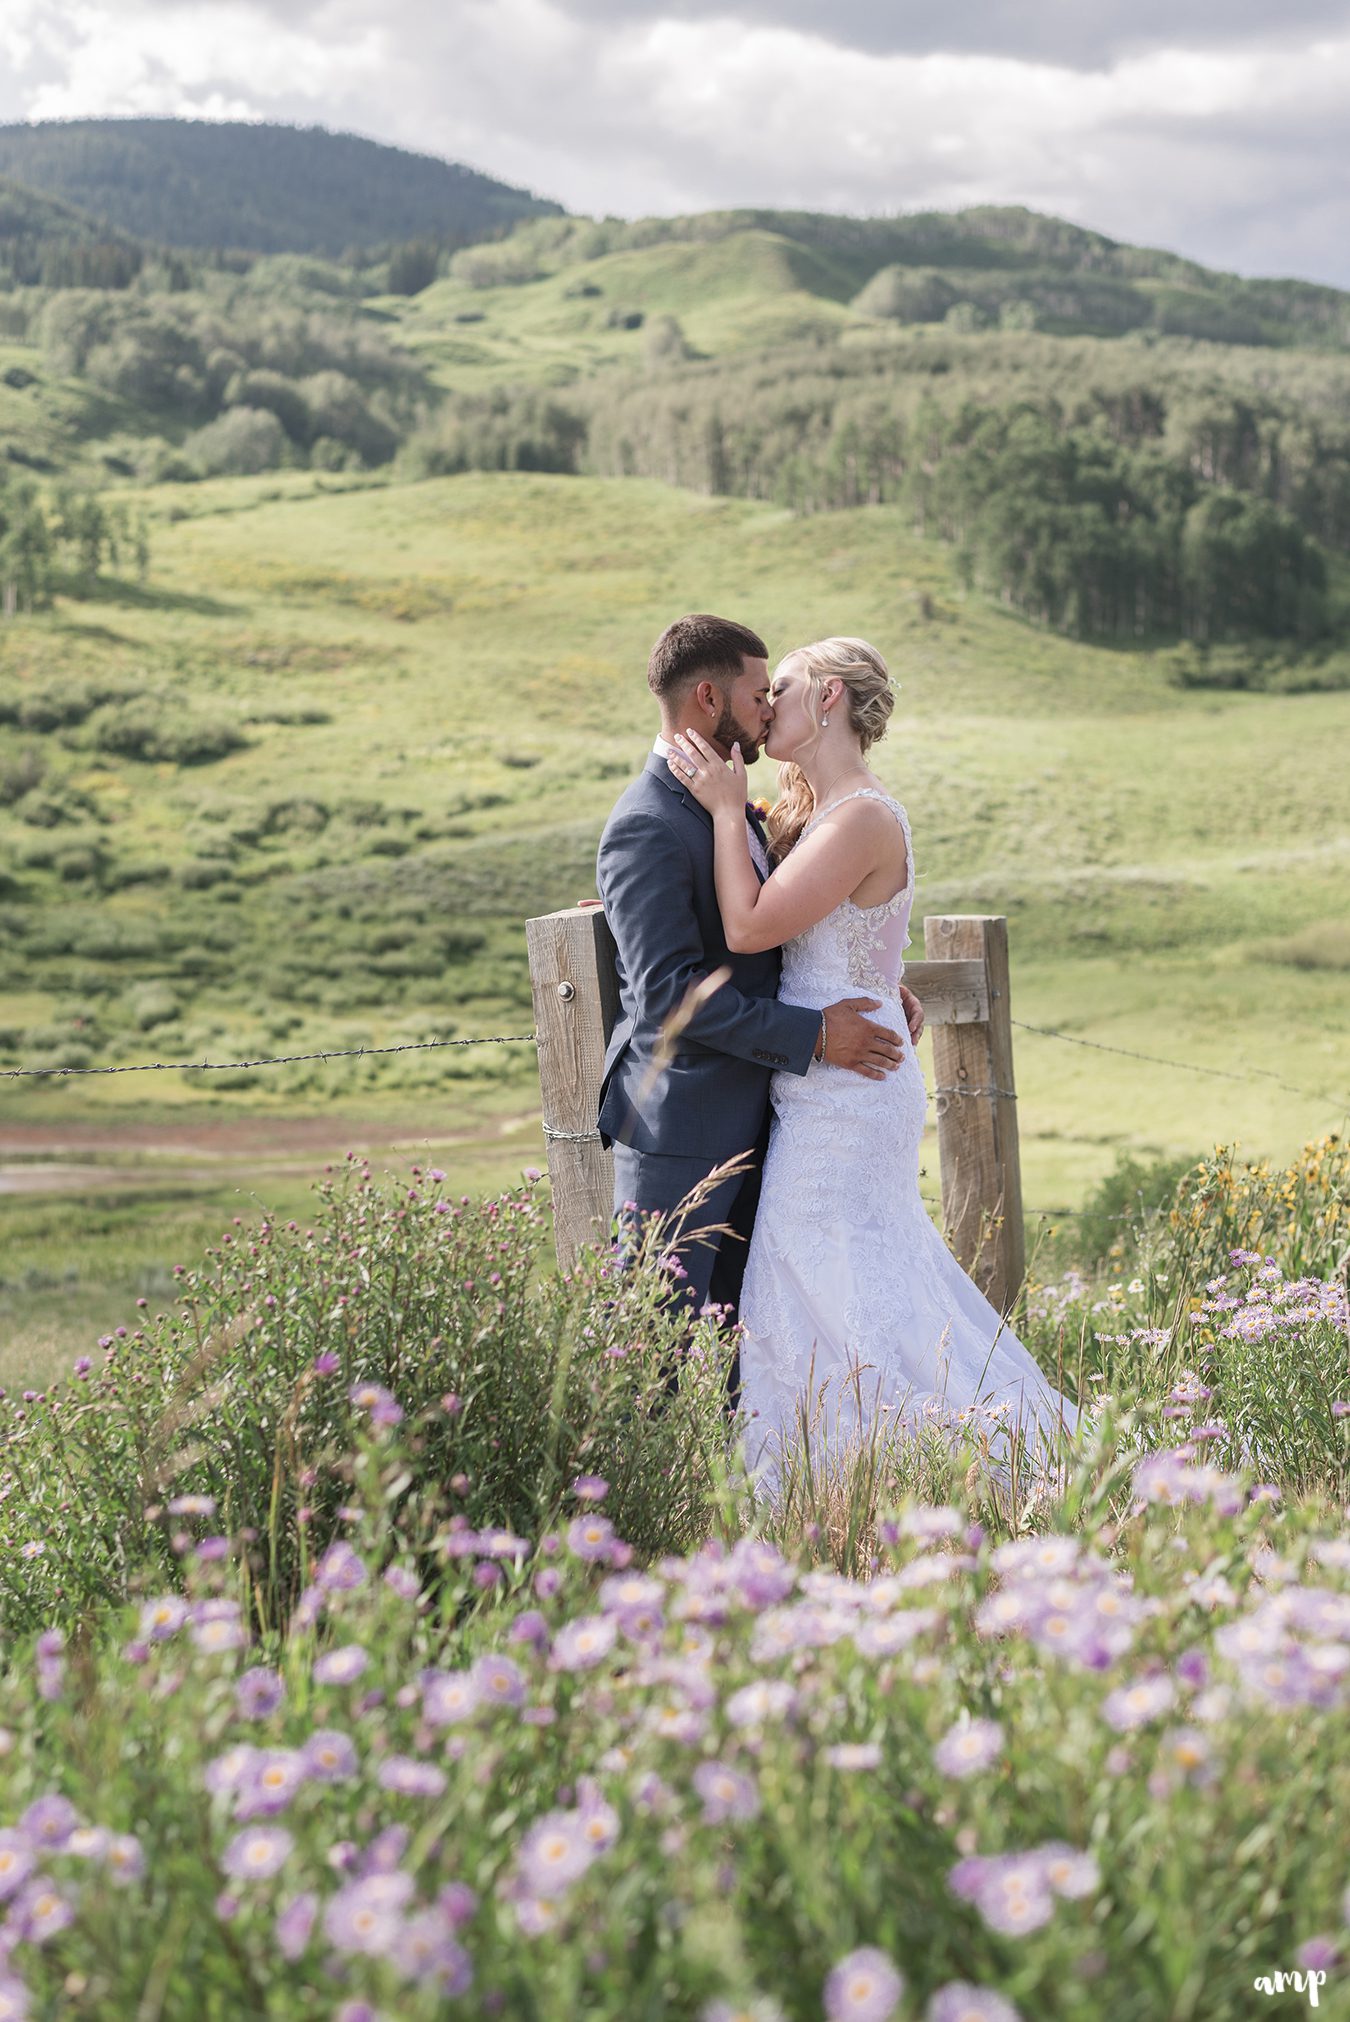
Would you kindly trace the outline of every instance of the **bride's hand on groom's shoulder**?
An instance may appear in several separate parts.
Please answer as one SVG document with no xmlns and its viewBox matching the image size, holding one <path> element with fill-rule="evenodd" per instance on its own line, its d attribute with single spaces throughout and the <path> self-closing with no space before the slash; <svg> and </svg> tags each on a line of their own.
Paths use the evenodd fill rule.
<svg viewBox="0 0 1350 2022">
<path fill-rule="evenodd" d="M 672 741 L 676 748 L 667 760 L 668 767 L 677 782 L 713 814 L 729 808 L 743 815 L 747 796 L 746 771 L 739 744 L 733 745 L 730 765 L 723 761 L 712 747 L 696 732 L 677 733 Z"/>
</svg>

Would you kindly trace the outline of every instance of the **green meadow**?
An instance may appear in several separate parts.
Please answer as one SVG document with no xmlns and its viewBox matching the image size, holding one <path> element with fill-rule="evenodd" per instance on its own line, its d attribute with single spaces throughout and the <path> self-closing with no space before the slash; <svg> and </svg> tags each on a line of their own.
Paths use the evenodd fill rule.
<svg viewBox="0 0 1350 2022">
<path fill-rule="evenodd" d="M 961 589 L 942 545 L 916 538 L 899 507 L 811 516 L 634 481 L 480 473 L 410 484 L 299 472 L 144 490 L 154 557 L 145 585 L 105 578 L 96 595 L 7 623 L 0 634 L 0 777 L 6 850 L 0 869 L 0 1067 L 225 1060 L 530 1032 L 523 919 L 590 895 L 599 827 L 655 727 L 643 674 L 650 641 L 682 609 L 716 609 L 752 622 L 778 651 L 833 631 L 863 632 L 888 655 L 901 695 L 877 768 L 910 809 L 924 912 L 1002 912 L 1010 917 L 1014 1017 L 1107 1047 L 1164 1055 L 1208 1075 L 1016 1032 L 1025 1199 L 1034 1210 L 1074 1208 L 1126 1150 L 1143 1159 L 1200 1153 L 1223 1141 L 1278 1158 L 1346 1118 L 1350 955 L 1344 920 L 1350 837 L 1343 796 L 1350 693 L 1215 693 L 1173 686 L 1170 654 L 1097 647 L 1042 632 Z M 34 1380 L 145 1296 L 155 1300 L 233 1214 L 304 1214 L 309 1175 L 350 1146 L 435 1161 L 464 1190 L 504 1183 L 543 1157 L 532 1046 L 439 1049 L 226 1073 L 176 1072 L 6 1081 L 0 1204 L 0 1381 Z M 22 1167 L 80 1165 L 74 1192 L 16 1191 Z"/>
</svg>

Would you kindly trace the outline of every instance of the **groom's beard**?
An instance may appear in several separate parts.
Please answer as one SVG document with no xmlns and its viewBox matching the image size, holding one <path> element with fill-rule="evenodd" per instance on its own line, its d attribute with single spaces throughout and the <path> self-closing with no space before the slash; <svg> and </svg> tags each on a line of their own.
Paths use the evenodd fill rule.
<svg viewBox="0 0 1350 2022">
<path fill-rule="evenodd" d="M 713 741 L 720 746 L 729 758 L 734 743 L 740 743 L 743 762 L 748 766 L 758 758 L 761 747 L 761 738 L 747 731 L 736 717 L 724 699 L 721 714 L 712 734 Z"/>
</svg>

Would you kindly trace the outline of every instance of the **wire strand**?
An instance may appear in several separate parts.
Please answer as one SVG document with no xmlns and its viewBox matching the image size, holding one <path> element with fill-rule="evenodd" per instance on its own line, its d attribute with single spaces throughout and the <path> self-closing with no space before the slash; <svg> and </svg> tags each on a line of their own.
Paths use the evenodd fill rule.
<svg viewBox="0 0 1350 2022">
<path fill-rule="evenodd" d="M 1267 1079 L 1283 1090 L 1342 1109 L 1350 1106 L 1345 1098 L 1291 1084 L 1269 1070 L 1253 1068 L 1242 1071 L 1227 1070 L 1174 1060 L 1038 1026 L 1016 1018 L 1010 1018 L 1010 1023 L 1033 1034 L 1186 1072 L 1241 1082 L 1257 1078 Z"/>
<path fill-rule="evenodd" d="M 283 1064 L 402 1053 L 407 1051 L 495 1044 L 537 1043 L 537 1034 L 525 1035 L 496 1035 L 402 1043 L 383 1047 L 336 1048 L 283 1056 L 272 1056 L 246 1060 L 217 1062 L 203 1061 L 136 1063 L 118 1066 L 21 1068 L 0 1070 L 0 1078 L 55 1077 L 106 1075 L 153 1071 L 187 1071 L 204 1072 L 259 1068 Z"/>
</svg>

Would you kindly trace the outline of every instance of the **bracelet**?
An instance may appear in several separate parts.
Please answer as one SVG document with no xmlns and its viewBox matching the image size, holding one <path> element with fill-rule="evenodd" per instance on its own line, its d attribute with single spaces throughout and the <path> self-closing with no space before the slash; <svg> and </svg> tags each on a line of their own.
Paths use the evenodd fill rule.
<svg viewBox="0 0 1350 2022">
<path fill-rule="evenodd" d="M 822 1009 L 820 1032 L 818 1044 L 818 1050 L 814 1052 L 813 1059 L 818 1062 L 823 1062 L 828 1041 L 826 1014 Z"/>
</svg>

